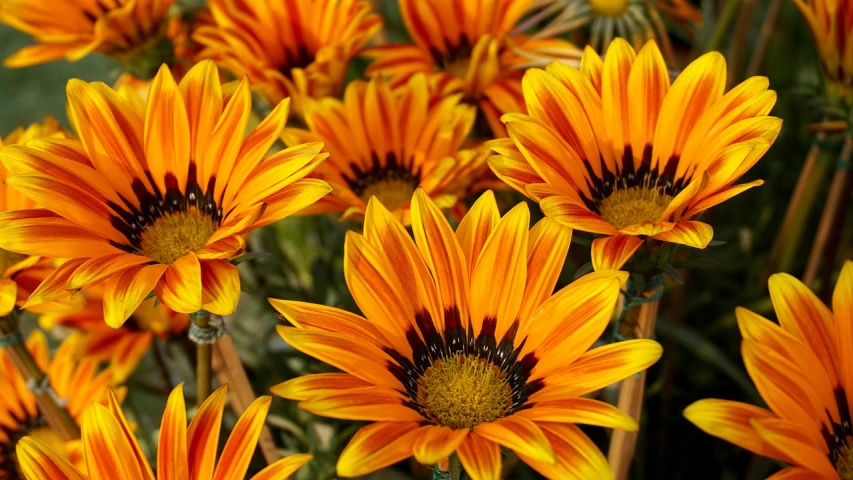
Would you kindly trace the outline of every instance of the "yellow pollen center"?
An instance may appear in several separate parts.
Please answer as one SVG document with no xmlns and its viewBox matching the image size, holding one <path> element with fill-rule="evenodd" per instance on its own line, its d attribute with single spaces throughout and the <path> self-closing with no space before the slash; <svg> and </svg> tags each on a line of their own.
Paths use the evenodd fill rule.
<svg viewBox="0 0 853 480">
<path fill-rule="evenodd" d="M 505 416 L 512 404 L 511 388 L 506 379 L 506 374 L 490 362 L 472 355 L 459 354 L 448 359 L 436 361 L 425 373 L 419 382 L 419 392 L 420 402 L 425 408 L 425 413 L 438 424 L 454 429 L 471 428 L 477 425 L 493 421 Z"/>
<path fill-rule="evenodd" d="M 168 213 L 157 220 L 146 228 L 142 235 L 140 253 L 151 258 L 159 263 L 168 265 L 190 252 L 196 252 L 204 248 L 207 242 L 216 231 L 219 226 L 211 218 L 195 209 L 182 212 Z"/>
<path fill-rule="evenodd" d="M 7 269 L 18 263 L 26 258 L 26 256 L 12 252 L 0 249 L 0 276 L 3 276 Z"/>
<path fill-rule="evenodd" d="M 662 192 L 662 187 L 644 187 L 630 187 L 623 189 L 617 189 L 600 203 L 599 213 L 604 220 L 617 229 L 621 229 L 633 225 L 640 224 L 646 221 L 656 222 L 660 220 L 662 215 L 673 198 Z"/>
<path fill-rule="evenodd" d="M 389 210 L 393 211 L 407 205 L 411 200 L 415 190 L 415 186 L 412 181 L 403 179 L 389 178 L 372 183 L 365 187 L 360 197 L 366 204 L 373 195 Z"/>
<path fill-rule="evenodd" d="M 853 437 L 848 436 L 845 446 L 841 447 L 836 463 L 836 468 L 839 476 L 843 480 L 853 480 Z"/>
<path fill-rule="evenodd" d="M 616 17 L 620 16 L 626 12 L 629 3 L 628 0 L 588 0 L 588 2 L 593 11 L 600 16 L 607 16 Z"/>
</svg>

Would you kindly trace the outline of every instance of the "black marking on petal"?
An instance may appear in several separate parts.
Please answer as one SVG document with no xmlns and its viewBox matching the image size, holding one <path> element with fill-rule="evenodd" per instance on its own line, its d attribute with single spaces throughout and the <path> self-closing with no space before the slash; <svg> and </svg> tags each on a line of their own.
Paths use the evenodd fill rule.
<svg viewBox="0 0 853 480">
<path fill-rule="evenodd" d="M 385 181 L 401 181 L 411 183 L 414 187 L 421 183 L 421 171 L 412 171 L 413 158 L 398 159 L 395 153 L 387 152 L 383 163 L 374 151 L 371 155 L 371 165 L 369 169 L 364 170 L 358 165 L 351 163 L 350 167 L 353 173 L 352 177 L 345 174 L 343 176 L 349 187 L 359 197 L 370 186 Z"/>
</svg>

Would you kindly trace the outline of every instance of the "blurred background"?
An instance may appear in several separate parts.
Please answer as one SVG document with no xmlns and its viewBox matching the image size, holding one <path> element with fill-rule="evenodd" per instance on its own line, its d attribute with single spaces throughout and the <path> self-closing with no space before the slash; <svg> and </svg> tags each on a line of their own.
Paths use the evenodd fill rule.
<svg viewBox="0 0 853 480">
<path fill-rule="evenodd" d="M 685 285 L 667 280 L 656 337 L 664 345 L 664 357 L 648 372 L 646 404 L 632 479 L 761 479 L 779 469 L 780 465 L 705 434 L 684 419 L 681 410 L 697 399 L 713 397 L 763 404 L 743 366 L 734 308 L 741 305 L 769 318 L 775 318 L 766 288 L 767 260 L 813 135 L 805 128 L 821 116 L 811 98 L 818 85 L 819 60 L 804 20 L 791 2 L 784 1 L 780 21 L 773 32 L 761 74 L 768 77 L 779 98 L 772 114 L 784 119 L 782 133 L 769 152 L 741 181 L 763 178 L 766 183 L 710 210 L 702 220 L 715 227 L 715 246 L 702 252 L 683 250 L 678 254 L 698 267 L 680 270 Z M 236 314 L 228 323 L 257 394 L 268 394 L 269 387 L 300 374 L 328 371 L 327 367 L 289 348 L 273 330 L 280 321 L 265 299 L 269 297 L 304 300 L 357 311 L 343 280 L 341 257 L 345 230 L 359 226 L 323 216 L 290 218 L 252 234 L 249 250 L 267 255 L 240 265 L 246 290 Z M 51 114 L 65 124 L 65 83 L 71 78 L 112 83 L 120 72 L 119 65 L 101 55 L 91 55 L 79 63 L 57 62 L 21 69 L 0 69 L 0 137 Z M 296 408 L 296 403 L 275 397 L 269 422 L 278 443 L 295 452 L 311 451 L 318 458 L 297 476 L 304 479 L 333 479 L 336 457 L 360 425 L 313 416 Z M 742 48 L 751 49 L 768 5 L 767 0 L 728 0 L 754 9 L 745 28 L 732 21 L 720 28 L 728 3 L 703 1 L 704 21 L 689 35 L 673 27 L 673 42 L 682 67 L 714 44 L 730 59 Z M 155 436 L 166 395 L 159 369 L 150 354 L 130 380 L 129 404 L 139 422 L 141 435 Z M 193 378 L 184 344 L 175 341 L 158 347 L 167 360 L 172 378 Z M 578 232 L 558 288 L 570 282 L 577 269 L 588 262 L 589 237 Z M 431 472 L 411 461 L 368 477 L 378 479 L 431 479 Z M 819 208 L 808 218 L 804 239 L 787 271 L 797 276 L 802 272 L 820 213 Z M 379 1 L 391 42 L 407 40 L 394 0 Z M 0 55 L 3 59 L 31 41 L 26 36 L 0 25 Z M 505 469 L 505 478 L 522 479 L 540 478 L 520 461 Z M 609 432 L 595 428 L 586 429 L 606 453 Z M 523 200 L 518 194 L 499 192 L 502 210 Z M 841 255 L 850 259 L 853 246 L 849 230 L 841 239 Z M 355 61 L 350 75 L 359 77 L 367 62 Z M 735 81 L 743 80 L 743 65 L 731 74 Z M 614 391 L 605 390 L 601 397 L 614 402 Z M 733 42 L 737 28 L 747 29 Z M 542 215 L 533 203 L 534 218 Z M 828 184 L 818 195 L 819 206 Z"/>
</svg>

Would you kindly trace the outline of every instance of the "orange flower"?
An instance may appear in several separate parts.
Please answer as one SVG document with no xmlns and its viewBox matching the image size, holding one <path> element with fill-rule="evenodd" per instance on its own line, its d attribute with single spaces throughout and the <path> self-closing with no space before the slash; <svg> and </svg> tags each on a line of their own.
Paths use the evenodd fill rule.
<svg viewBox="0 0 853 480">
<path fill-rule="evenodd" d="M 270 397 L 262 397 L 253 402 L 238 420 L 217 460 L 217 450 L 227 388 L 222 387 L 212 394 L 198 410 L 188 427 L 186 409 L 181 384 L 170 394 L 162 420 L 157 455 L 157 473 L 159 479 L 233 480 L 244 479 L 251 460 L 270 404 Z M 82 428 L 82 440 L 88 475 L 75 468 L 37 437 L 25 437 L 18 443 L 17 453 L 22 471 L 28 480 L 85 480 L 90 479 L 155 480 L 154 474 L 115 396 L 111 393 L 107 406 L 94 403 L 84 412 Z M 297 454 L 281 459 L 253 476 L 251 480 L 270 480 L 286 478 L 312 459 L 311 455 Z"/>
<path fill-rule="evenodd" d="M 85 468 L 79 441 L 66 442 L 50 427 L 39 411 L 35 396 L 1 347 L 0 350 L 0 437 L 0 479 L 19 479 L 20 466 L 14 454 L 16 445 L 23 436 L 28 435 L 38 439 L 56 451 L 58 456 L 70 461 L 80 468 Z M 77 353 L 81 338 L 74 334 L 62 342 L 51 359 L 46 338 L 41 332 L 36 331 L 27 338 L 26 346 L 38 366 L 49 378 L 51 387 L 58 397 L 64 400 L 66 409 L 77 424 L 81 423 L 84 409 L 94 402 L 106 402 L 109 387 L 116 384 L 109 366 L 98 373 L 98 361 L 91 358 L 78 358 Z M 125 395 L 122 387 L 120 394 Z"/>
<path fill-rule="evenodd" d="M 466 181 L 468 173 L 479 165 L 485 165 L 485 157 L 472 150 L 459 151 L 474 121 L 474 108 L 460 102 L 460 95 L 439 99 L 431 99 L 424 75 L 417 75 L 394 92 L 382 78 L 373 78 L 369 82 L 355 81 L 348 85 L 343 101 L 332 98 L 305 102 L 304 118 L 309 130 L 287 129 L 284 136 L 289 145 L 310 142 L 324 142 L 331 155 L 330 159 L 317 169 L 318 175 L 332 186 L 333 192 L 310 208 L 312 212 L 335 211 L 344 213 L 343 217 L 363 218 L 369 198 L 375 196 L 405 223 L 409 224 L 409 203 L 416 188 L 420 186 L 444 208 L 452 207 L 457 201 L 456 193 L 462 189 L 452 183 Z"/>
<path fill-rule="evenodd" d="M 64 58 L 76 62 L 92 52 L 100 52 L 121 58 L 135 55 L 138 51 L 150 48 L 161 41 L 167 23 L 166 19 L 174 0 L 113 0 L 103 1 L 59 0 L 44 1 L 38 0 L 5 0 L 0 3 L 0 21 L 33 37 L 38 44 L 21 49 L 3 62 L 6 67 L 24 67 Z"/>
<path fill-rule="evenodd" d="M 777 479 L 804 479 L 848 480 L 853 477 L 853 348 L 853 262 L 848 260 L 843 267 L 833 294 L 831 311 L 800 281 L 786 274 L 772 275 L 769 282 L 770 295 L 778 318 L 777 324 L 743 308 L 736 309 L 737 320 L 744 339 L 741 348 L 745 365 L 750 376 L 769 409 L 728 400 L 706 399 L 695 402 L 684 411 L 685 417 L 704 431 L 760 455 L 780 460 L 791 465 L 770 478 Z"/>
<path fill-rule="evenodd" d="M 336 470 L 342 478 L 364 475 L 412 456 L 423 464 L 435 464 L 455 453 L 470 476 L 478 480 L 501 479 L 501 447 L 513 450 L 522 460 L 548 478 L 604 479 L 613 476 L 606 459 L 575 423 L 636 431 L 637 423 L 614 406 L 582 396 L 643 370 L 660 358 L 661 345 L 646 339 L 632 340 L 589 350 L 608 325 L 627 273 L 614 271 L 592 272 L 553 294 L 571 239 L 571 230 L 545 218 L 530 228 L 530 212 L 523 202 L 501 217 L 491 191 L 482 195 L 455 230 L 422 188 L 412 198 L 412 235 L 375 197 L 368 204 L 363 235 L 348 231 L 343 269 L 349 289 L 364 317 L 322 305 L 271 299 L 273 306 L 295 326 L 280 326 L 277 331 L 293 347 L 346 372 L 301 376 L 271 389 L 274 394 L 298 401 L 305 411 L 333 418 L 373 422 L 358 431 L 340 456 Z"/>
<path fill-rule="evenodd" d="M 190 314 L 202 309 L 214 314 L 227 315 L 234 313 L 241 292 L 238 269 L 228 261 L 245 251 L 244 234 L 297 212 L 327 194 L 331 188 L 323 181 L 303 178 L 325 159 L 321 143 L 299 145 L 267 156 L 284 127 L 290 105 L 284 100 L 246 136 L 251 109 L 251 93 L 247 80 L 223 90 L 214 62 L 206 61 L 196 65 L 178 85 L 164 65 L 153 82 L 147 106 L 134 93 L 123 98 L 104 84 L 70 80 L 68 87 L 70 114 L 81 140 L 48 139 L 2 149 L 0 160 L 14 174 L 5 181 L 34 200 L 44 208 L 0 213 L 0 248 L 23 253 L 71 259 L 42 286 L 42 294 L 29 300 L 28 306 L 47 301 L 55 294 L 75 291 L 104 281 L 104 318 L 111 327 L 120 327 L 152 291 L 172 310 Z"/>
<path fill-rule="evenodd" d="M 497 154 L 488 160 L 494 172 L 507 183 L 539 203 L 545 215 L 571 228 L 602 235 L 592 244 L 592 262 L 595 269 L 621 268 L 647 238 L 704 249 L 714 236 L 711 226 L 693 219 L 703 211 L 761 183 L 761 179 L 739 185 L 732 185 L 764 155 L 779 133 L 782 120 L 768 115 L 777 98 L 766 77 L 752 77 L 725 94 L 725 58 L 715 51 L 702 56 L 685 69 L 671 85 L 669 73 L 655 42 L 649 42 L 637 55 L 624 39 L 615 39 L 608 50 L 604 62 L 590 49 L 586 50 L 579 70 L 553 62 L 546 70 L 532 69 L 525 74 L 523 88 L 529 114 L 507 114 L 503 118 L 511 139 L 500 139 L 487 143 Z"/>
<path fill-rule="evenodd" d="M 8 315 L 16 305 L 20 308 L 42 279 L 54 269 L 52 261 L 34 256 L 27 256 L 0 249 L 0 317 Z M 44 123 L 37 123 L 25 128 L 18 128 L 5 138 L 0 138 L 0 151 L 7 145 L 22 145 L 33 139 L 44 138 L 64 139 L 68 137 L 67 133 L 55 119 L 47 116 Z M 4 182 L 9 173 L 0 162 L 0 212 L 35 208 L 37 204 L 19 192 L 7 186 Z"/>
<path fill-rule="evenodd" d="M 248 76 L 254 88 L 270 102 L 274 104 L 289 96 L 293 102 L 295 110 L 300 113 L 302 97 L 319 98 L 338 95 L 343 85 L 350 60 L 356 53 L 380 28 L 381 18 L 370 11 L 370 3 L 366 0 L 284 0 L 272 2 L 265 0 L 211 0 L 209 5 L 213 18 L 213 24 L 199 28 L 193 38 L 204 46 L 201 57 L 215 60 L 218 65 L 239 77 Z"/>
<path fill-rule="evenodd" d="M 81 333 L 82 339 L 79 343 L 78 355 L 102 362 L 108 362 L 116 381 L 125 381 L 134 371 L 155 337 L 166 339 L 185 334 L 189 326 L 189 315 L 174 312 L 163 304 L 158 305 L 155 298 L 146 299 L 134 312 L 126 323 L 117 329 L 104 323 L 104 285 L 95 285 L 79 295 L 85 298 L 85 306 L 77 310 L 60 311 L 52 310 L 39 316 L 39 325 L 49 331 L 58 328 L 66 328 Z"/>
<path fill-rule="evenodd" d="M 368 74 L 378 73 L 392 77 L 395 86 L 404 83 L 413 75 L 420 72 L 427 74 L 432 85 L 444 95 L 462 93 L 467 102 L 477 105 L 496 135 L 505 137 L 505 131 L 499 120 L 501 113 L 525 111 L 520 82 L 524 68 L 558 58 L 576 62 L 581 52 L 570 43 L 554 38 L 536 39 L 510 34 L 517 22 L 530 8 L 532 0 L 400 0 L 400 7 L 404 22 L 415 45 L 396 44 L 372 47 L 365 50 L 363 54 L 376 60 L 367 69 Z"/>
<path fill-rule="evenodd" d="M 810 27 L 817 49 L 822 61 L 829 96 L 844 101 L 849 106 L 853 106 L 853 0 L 794 0 L 795 4 L 799 9 Z"/>
</svg>

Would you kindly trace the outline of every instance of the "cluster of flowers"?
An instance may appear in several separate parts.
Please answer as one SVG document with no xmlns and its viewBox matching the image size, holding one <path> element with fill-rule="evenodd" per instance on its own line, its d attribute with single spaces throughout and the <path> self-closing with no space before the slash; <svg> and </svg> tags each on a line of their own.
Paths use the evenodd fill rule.
<svg viewBox="0 0 853 480">
<path fill-rule="evenodd" d="M 121 61 L 128 73 L 114 86 L 71 79 L 67 88 L 70 132 L 51 120 L 10 134 L 0 145 L 0 317 L 24 309 L 38 314 L 43 328 L 74 331 L 51 360 L 40 333 L 26 344 L 82 429 L 82 442 L 63 443 L 43 422 L 30 389 L 0 352 L 0 478 L 46 479 L 155 478 L 121 410 L 122 385 L 156 337 L 184 334 L 197 311 L 226 316 L 235 313 L 241 291 L 235 260 L 246 252 L 245 234 L 292 215 L 331 213 L 363 223 L 363 232 L 348 232 L 343 269 L 361 315 L 322 305 L 285 300 L 270 300 L 290 324 L 277 329 L 287 344 L 343 371 L 297 377 L 271 390 L 317 415 L 371 422 L 356 433 L 337 462 L 340 477 L 361 476 L 413 456 L 423 464 L 439 464 L 454 456 L 473 479 L 499 479 L 503 447 L 548 478 L 611 478 L 609 462 L 575 423 L 636 431 L 637 421 L 610 404 L 583 396 L 645 370 L 663 354 L 659 343 L 641 337 L 591 349 L 611 321 L 633 260 L 658 254 L 672 244 L 704 249 L 714 237 L 712 227 L 696 219 L 702 212 L 763 182 L 736 183 L 774 143 L 783 121 L 769 114 L 777 98 L 766 77 L 753 77 L 726 92 L 726 64 L 719 52 L 704 54 L 672 79 L 665 58 L 671 55 L 660 12 L 689 23 L 698 13 L 683 2 L 652 5 L 642 1 L 399 0 L 410 45 L 382 42 L 382 19 L 367 0 L 212 0 L 201 9 L 177 12 L 171 0 L 0 0 L 0 21 L 31 35 L 37 42 L 5 60 L 10 68 L 101 52 Z M 788 275 L 772 276 L 770 290 L 781 326 L 740 309 L 744 361 L 771 410 L 720 400 L 699 401 L 684 413 L 702 429 L 755 452 L 793 464 L 776 478 L 853 478 L 853 349 L 853 262 L 843 267 L 830 311 L 803 285 Z M 181 387 L 170 395 L 161 430 L 156 470 L 160 479 L 243 479 L 271 400 L 266 396 L 252 404 L 234 428 L 217 465 L 217 445 L 226 391 L 221 388 L 205 401 L 189 425 Z M 592 271 L 553 294 L 574 230 L 593 233 Z M 491 189 L 513 188 L 540 206 L 545 218 L 531 226 L 527 202 L 501 215 Z M 838 38 L 838 14 L 818 2 L 800 5 L 818 36 L 827 21 Z M 272 464 L 253 478 L 284 479 L 311 458 L 298 454 Z M 591 23 L 593 42 L 582 50 L 555 35 Z M 841 57 L 829 42 L 839 81 L 848 82 L 853 68 L 850 41 Z M 345 81 L 356 57 L 372 58 L 364 80 Z M 271 107 L 262 119 L 254 115 L 253 91 Z M 291 110 L 299 127 L 285 127 Z M 103 360 L 112 368 L 96 373 Z"/>
</svg>

